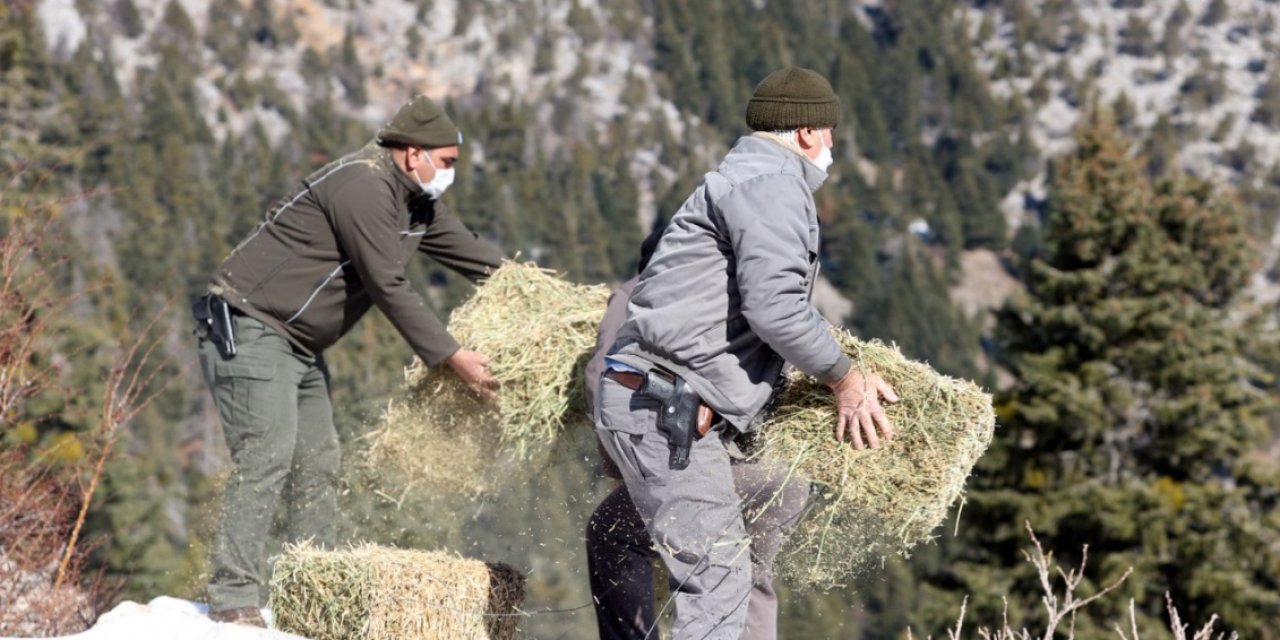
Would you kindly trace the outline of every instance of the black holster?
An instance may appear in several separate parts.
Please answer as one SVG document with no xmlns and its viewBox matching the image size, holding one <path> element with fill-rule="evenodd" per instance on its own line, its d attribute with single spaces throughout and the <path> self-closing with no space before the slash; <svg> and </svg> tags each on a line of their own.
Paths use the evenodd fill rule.
<svg viewBox="0 0 1280 640">
<path fill-rule="evenodd" d="M 670 447 L 669 468 L 675 470 L 682 470 L 688 467 L 690 460 L 690 453 L 693 442 L 701 437 L 697 429 L 700 408 L 703 404 L 697 393 L 680 377 L 672 375 L 668 377 L 657 371 L 650 371 L 646 376 L 645 383 L 638 392 L 643 396 L 658 400 L 662 402 L 657 421 L 657 429 L 666 435 Z"/>
<path fill-rule="evenodd" d="M 196 324 L 195 332 L 197 336 L 212 341 L 223 359 L 232 359 L 237 353 L 232 309 L 221 296 L 209 293 L 196 300 L 192 305 L 192 314 Z"/>
</svg>

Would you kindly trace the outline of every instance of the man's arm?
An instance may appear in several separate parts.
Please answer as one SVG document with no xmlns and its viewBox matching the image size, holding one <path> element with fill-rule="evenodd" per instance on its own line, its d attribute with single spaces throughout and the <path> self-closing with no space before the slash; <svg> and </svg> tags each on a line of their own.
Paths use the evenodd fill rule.
<svg viewBox="0 0 1280 640">
<path fill-rule="evenodd" d="M 806 205 L 802 184 L 780 185 L 776 178 L 745 184 L 718 202 L 734 251 L 743 313 L 755 333 L 791 364 L 831 387 L 836 399 L 837 419 L 834 437 L 843 442 L 847 434 L 856 449 L 879 447 L 881 435 L 886 441 L 893 436 L 892 426 L 879 401 L 897 402 L 895 391 L 877 375 L 866 375 L 853 368 L 810 300 L 806 280 L 809 276 L 808 218 L 801 213 Z"/>
<path fill-rule="evenodd" d="M 419 244 L 419 250 L 454 271 L 475 282 L 497 269 L 505 257 L 499 248 L 469 230 L 447 205 L 436 200 L 434 216 Z"/>
<path fill-rule="evenodd" d="M 809 228 L 804 210 L 806 203 L 803 189 L 807 189 L 797 177 L 771 176 L 740 185 L 716 203 L 733 250 L 742 312 L 754 332 L 782 357 L 801 370 L 827 384 L 840 380 L 850 370 L 850 363 L 830 333 L 825 322 L 810 301 L 806 280 L 810 274 L 810 252 L 818 249 L 808 247 Z"/>
<path fill-rule="evenodd" d="M 370 182 L 362 181 L 347 186 L 336 193 L 329 202 L 330 216 L 338 241 L 372 301 L 391 322 L 417 355 L 432 367 L 441 363 L 458 351 L 460 346 L 448 333 L 443 323 L 412 288 L 406 276 L 401 256 L 401 213 L 390 191 L 373 188 L 361 188 Z"/>
</svg>

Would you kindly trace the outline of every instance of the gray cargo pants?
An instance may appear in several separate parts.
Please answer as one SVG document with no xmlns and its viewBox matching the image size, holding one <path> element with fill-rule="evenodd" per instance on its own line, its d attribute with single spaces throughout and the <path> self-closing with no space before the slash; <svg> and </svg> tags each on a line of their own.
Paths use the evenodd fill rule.
<svg viewBox="0 0 1280 640">
<path fill-rule="evenodd" d="M 656 630 L 650 634 L 656 616 L 653 594 L 654 577 L 650 559 L 656 555 L 650 537 L 626 487 L 615 489 L 602 501 L 588 521 L 586 536 L 590 581 L 601 640 L 645 640 L 657 638 Z M 773 640 L 777 638 L 777 598 L 773 586 L 773 562 L 781 547 L 784 532 L 800 515 L 807 501 L 808 482 L 789 476 L 787 469 L 760 462 L 734 460 L 731 465 L 735 489 L 742 502 L 745 528 L 750 538 L 752 589 L 748 601 L 747 616 L 741 638 L 745 640 Z"/>
<path fill-rule="evenodd" d="M 323 359 L 296 352 L 285 338 L 255 319 L 239 315 L 234 318 L 239 354 L 225 361 L 210 341 L 201 338 L 198 348 L 202 370 L 220 417 L 231 460 L 231 471 L 225 489 L 222 514 L 215 535 L 208 594 L 211 612 L 265 604 L 262 591 L 269 578 L 263 566 L 272 520 L 283 496 L 287 509 L 286 541 L 312 540 L 321 545 L 333 545 L 335 535 L 336 501 L 341 452 L 330 405 L 328 375 Z"/>
<path fill-rule="evenodd" d="M 642 396 L 606 377 L 599 384 L 597 434 L 610 457 L 617 463 L 631 498 L 650 535 L 652 543 L 670 573 L 676 616 L 672 631 L 674 640 L 739 639 L 745 622 L 752 583 L 749 541 L 743 522 L 742 504 L 735 490 L 728 451 L 722 439 L 712 436 L 694 442 L 688 468 L 679 471 L 668 468 L 669 451 L 666 437 L 655 428 L 659 402 Z"/>
</svg>

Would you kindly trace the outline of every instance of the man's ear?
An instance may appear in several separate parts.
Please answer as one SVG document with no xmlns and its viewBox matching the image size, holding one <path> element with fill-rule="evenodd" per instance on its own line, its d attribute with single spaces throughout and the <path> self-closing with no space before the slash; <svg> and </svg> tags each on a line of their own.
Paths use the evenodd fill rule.
<svg viewBox="0 0 1280 640">
<path fill-rule="evenodd" d="M 421 148 L 409 146 L 405 148 L 404 161 L 406 171 L 407 170 L 412 171 L 418 167 L 423 161 L 422 155 L 423 151 Z"/>
<path fill-rule="evenodd" d="M 807 150 L 821 145 L 821 130 L 811 127 L 802 127 L 797 130 L 797 141 L 802 149 Z"/>
</svg>

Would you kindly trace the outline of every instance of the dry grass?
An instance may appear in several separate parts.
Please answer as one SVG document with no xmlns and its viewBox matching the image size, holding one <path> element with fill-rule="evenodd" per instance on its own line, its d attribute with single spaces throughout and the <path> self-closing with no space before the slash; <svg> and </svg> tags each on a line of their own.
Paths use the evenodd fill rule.
<svg viewBox="0 0 1280 640">
<path fill-rule="evenodd" d="M 584 419 L 581 371 L 592 349 L 609 294 L 607 287 L 575 285 L 531 264 L 507 263 L 480 286 L 472 297 L 450 315 L 449 330 L 460 343 L 490 357 L 492 373 L 501 385 L 497 403 L 486 403 L 466 388 L 446 366 L 429 369 L 418 360 L 406 372 L 405 400 L 393 402 L 367 440 L 366 465 L 384 487 L 396 487 L 398 491 L 483 493 L 493 488 L 498 476 L 494 462 L 505 458 L 527 461 L 543 454 L 570 421 Z"/>
<path fill-rule="evenodd" d="M 832 394 L 826 386 L 804 376 L 793 376 L 769 419 L 762 427 L 763 455 L 772 457 L 793 469 L 797 477 L 813 481 L 821 489 L 810 512 L 791 530 L 778 570 L 798 586 L 828 588 L 842 584 L 853 572 L 892 553 L 905 553 L 918 543 L 929 540 L 954 503 L 962 497 L 965 483 L 974 465 L 990 444 L 995 424 L 990 396 L 973 383 L 942 376 L 926 365 L 906 359 L 897 349 L 878 342 L 864 342 L 841 330 L 835 335 L 858 369 L 881 375 L 895 390 L 902 401 L 886 408 L 895 430 L 895 439 L 875 450 L 855 450 L 848 444 L 835 441 L 832 435 L 836 419 Z"/>
<path fill-rule="evenodd" d="M 1131 566 L 1120 577 L 1085 598 L 1076 593 L 1083 581 L 1088 558 L 1088 545 L 1083 545 L 1080 567 L 1065 570 L 1054 562 L 1053 551 L 1046 552 L 1028 521 L 1024 524 L 1035 550 L 1023 550 L 1024 559 L 1036 569 L 1041 590 L 1041 602 L 1047 617 L 1043 632 L 1034 632 L 1025 627 L 1016 629 L 1010 624 L 1008 598 L 1004 598 L 1004 609 L 1002 619 L 992 626 L 978 626 L 976 635 L 983 640 L 1052 640 L 1061 637 L 1071 640 L 1075 638 L 1077 612 L 1090 604 L 1112 593 L 1134 574 Z M 1203 626 L 1192 633 L 1190 640 L 1239 640 L 1237 632 L 1216 631 L 1218 616 L 1214 614 Z M 1183 623 L 1171 596 L 1166 591 L 1165 598 L 1173 640 L 1188 640 L 1189 625 Z M 1121 640 L 1140 640 L 1135 600 L 1129 599 L 1128 631 L 1116 623 L 1113 628 Z M 968 595 L 960 607 L 957 623 L 946 631 L 948 640 L 962 640 Z M 914 640 L 913 630 L 907 628 L 907 640 Z M 1055 586 L 1054 575 L 1061 581 L 1061 586 Z"/>
<path fill-rule="evenodd" d="M 57 173 L 20 167 L 0 184 L 0 341 L 0 636 L 47 637 L 85 631 L 96 619 L 100 609 L 115 597 L 118 584 L 92 572 L 92 551 L 102 540 L 83 541 L 81 532 L 107 461 L 111 459 L 118 429 L 152 401 L 159 385 L 153 348 L 160 343 L 151 332 L 164 310 L 158 312 L 141 336 L 123 343 L 108 371 L 100 422 L 89 431 L 46 434 L 42 420 L 56 423 L 60 413 L 86 401 L 81 390 L 64 386 L 64 372 L 96 363 L 69 341 L 66 323 L 86 294 L 106 286 L 98 281 L 70 288 L 72 262 L 62 250 L 67 230 L 61 218 L 62 207 L 93 198 L 91 191 L 47 196 L 44 186 Z"/>
<path fill-rule="evenodd" d="M 67 584 L 55 585 L 55 579 L 80 497 L 74 487 L 74 480 L 64 473 L 30 462 L 25 451 L 18 449 L 0 450 L 0 636 L 50 637 L 85 631 L 96 618 L 98 609 L 112 594 L 100 580 L 89 580 L 81 587 L 80 573 L 88 559 L 88 551 L 80 546 L 66 572 L 74 579 Z"/>
<path fill-rule="evenodd" d="M 465 559 L 445 552 L 396 550 L 372 545 L 359 546 L 343 551 L 322 551 L 305 544 L 290 548 L 276 563 L 271 588 L 271 605 L 277 628 L 318 640 L 398 640 L 409 638 L 428 640 L 508 639 L 516 637 L 526 577 L 509 567 Z"/>
</svg>

